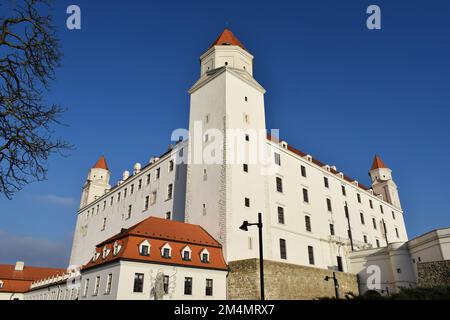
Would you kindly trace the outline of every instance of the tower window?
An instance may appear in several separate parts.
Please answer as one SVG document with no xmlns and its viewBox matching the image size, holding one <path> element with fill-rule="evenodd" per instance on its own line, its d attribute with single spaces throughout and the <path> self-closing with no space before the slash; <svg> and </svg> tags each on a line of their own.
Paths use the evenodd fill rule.
<svg viewBox="0 0 450 320">
<path fill-rule="evenodd" d="M 303 188 L 303 200 L 305 203 L 309 203 L 309 199 L 308 190 L 305 188 Z"/>
<path fill-rule="evenodd" d="M 245 198 L 245 202 L 244 200 L 245 204 L 245 207 L 250 207 L 250 199 L 249 198 Z"/>
<path fill-rule="evenodd" d="M 330 235 L 333 236 L 335 235 L 334 224 L 331 224 L 329 225 L 330 229 Z"/>
<path fill-rule="evenodd" d="M 364 226 L 365 222 L 364 215 L 361 211 L 360 213 L 360 216 L 361 224 L 363 224 Z"/>
<path fill-rule="evenodd" d="M 357 193 L 357 197 L 358 203 L 361 203 L 361 197 L 359 193 Z"/>
<path fill-rule="evenodd" d="M 228 64 L 228 62 L 225 62 L 225 66 L 229 65 Z"/>
<path fill-rule="evenodd" d="M 276 187 L 277 191 L 281 193 L 283 192 L 282 179 L 280 177 L 276 177 Z"/>
<path fill-rule="evenodd" d="M 371 209 L 373 209 L 373 203 L 371 199 L 369 199 L 369 204 Z"/>
<path fill-rule="evenodd" d="M 399 238 L 399 233 L 398 228 L 395 228 L 395 230 L 397 238 Z"/>
<path fill-rule="evenodd" d="M 280 258 L 283 259 L 287 259 L 286 241 L 285 239 L 284 239 L 279 239 L 280 247 Z"/>
<path fill-rule="evenodd" d="M 331 199 L 327 198 L 326 200 L 327 206 L 327 210 L 330 212 L 332 212 L 332 208 Z"/>
<path fill-rule="evenodd" d="M 341 186 L 342 194 L 344 196 L 346 196 L 346 190 L 345 186 Z"/>
<path fill-rule="evenodd" d="M 285 223 L 284 214 L 284 208 L 282 207 L 278 207 L 278 223 L 283 224 Z"/>
<path fill-rule="evenodd" d="M 383 215 L 384 214 L 384 210 L 382 205 L 380 205 L 380 211 Z"/>
<path fill-rule="evenodd" d="M 396 219 L 394 211 L 392 211 L 392 216 L 394 220 Z"/>
<path fill-rule="evenodd" d="M 311 224 L 311 220 L 310 216 L 305 216 L 305 227 L 306 231 L 310 232 L 312 231 Z"/>
<path fill-rule="evenodd" d="M 248 98 L 249 97 L 245 96 L 245 100 L 247 103 L 248 99 Z M 245 70 L 245 67 L 244 68 Z"/>
<path fill-rule="evenodd" d="M 308 246 L 308 252 L 309 264 L 314 265 L 315 263 L 314 254 L 314 250 L 312 246 Z"/>
<path fill-rule="evenodd" d="M 243 164 L 243 170 L 244 172 L 248 172 L 248 164 Z"/>
<path fill-rule="evenodd" d="M 250 139 L 249 134 L 246 134 L 245 137 L 245 141 L 247 141 L 247 143 Z"/>
</svg>

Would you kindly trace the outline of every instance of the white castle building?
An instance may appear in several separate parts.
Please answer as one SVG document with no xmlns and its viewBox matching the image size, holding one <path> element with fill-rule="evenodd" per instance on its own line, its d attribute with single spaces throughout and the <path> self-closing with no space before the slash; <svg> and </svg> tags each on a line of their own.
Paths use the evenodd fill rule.
<svg viewBox="0 0 450 320">
<path fill-rule="evenodd" d="M 189 136 L 181 140 L 160 157 L 153 158 L 145 165 L 135 164 L 132 173 L 125 171 L 121 180 L 111 188 L 110 171 L 103 156 L 90 170 L 81 197 L 70 261 L 70 265 L 87 265 L 96 251 L 96 246 L 128 228 L 150 217 L 157 217 L 200 225 L 221 244 L 227 262 L 258 257 L 258 236 L 256 227 L 246 232 L 238 229 L 244 220 L 256 222 L 258 212 L 263 214 L 264 259 L 339 271 L 349 271 L 349 253 L 353 250 L 383 247 L 392 242 L 406 242 L 408 238 L 397 188 L 390 170 L 377 155 L 370 170 L 371 186 L 367 187 L 347 176 L 334 166 L 320 161 L 313 156 L 295 149 L 286 142 L 266 134 L 264 89 L 253 77 L 253 56 L 229 30 L 225 30 L 200 58 L 200 79 L 189 89 L 190 99 Z M 195 161 L 196 154 L 204 154 L 219 143 L 214 152 L 220 152 L 219 162 Z M 267 157 L 263 162 L 252 159 L 256 149 Z M 231 161 L 230 153 L 243 154 L 239 161 Z"/>
</svg>

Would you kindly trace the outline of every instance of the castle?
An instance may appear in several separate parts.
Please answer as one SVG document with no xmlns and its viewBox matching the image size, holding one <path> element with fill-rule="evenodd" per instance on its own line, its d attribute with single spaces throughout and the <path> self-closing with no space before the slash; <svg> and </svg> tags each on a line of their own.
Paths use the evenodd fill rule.
<svg viewBox="0 0 450 320">
<path fill-rule="evenodd" d="M 111 173 L 104 155 L 90 168 L 82 192 L 70 260 L 70 266 L 82 266 L 79 286 L 70 285 L 69 274 L 59 274 L 32 282 L 28 299 L 227 299 L 259 298 L 257 289 L 258 228 L 249 228 L 246 233 L 240 228 L 244 220 L 254 224 L 261 212 L 263 229 L 262 237 L 269 298 L 306 298 L 332 294 L 334 289 L 322 280 L 337 272 L 342 292 L 368 290 L 367 267 L 374 264 L 383 271 L 377 283 L 393 291 L 400 284 L 414 285 L 420 275 L 415 262 L 450 259 L 450 229 L 440 230 L 409 241 L 397 187 L 390 169 L 377 154 L 369 171 L 371 185 L 367 187 L 346 175 L 337 168 L 291 146 L 266 127 L 264 98 L 265 90 L 253 77 L 253 56 L 229 29 L 225 29 L 200 58 L 200 78 L 190 89 L 190 107 L 189 130 L 175 130 L 172 136 L 173 145 L 162 155 L 151 158 L 146 165 L 135 163 L 132 172 L 124 171 L 121 179 L 113 187 L 110 182 Z M 356 274 L 362 279 L 367 283 L 358 283 Z"/>
<path fill-rule="evenodd" d="M 348 270 L 348 253 L 353 250 L 384 246 L 390 242 L 408 240 L 397 188 L 390 170 L 377 155 L 370 170 L 371 186 L 367 187 L 342 173 L 338 169 L 294 148 L 280 139 L 265 135 L 263 144 L 275 170 L 273 174 L 262 174 L 264 164 L 250 159 L 254 141 L 260 138 L 247 132 L 266 132 L 264 96 L 265 90 L 253 77 L 253 56 L 229 30 L 225 30 L 200 58 L 200 78 L 190 89 L 190 106 L 189 133 L 194 132 L 196 126 L 202 129 L 201 135 L 192 135 L 178 142 L 164 154 L 151 160 L 144 167 L 137 163 L 131 173 L 125 171 L 121 180 L 114 186 L 110 185 L 110 173 L 104 156 L 90 169 L 82 194 L 70 261 L 71 265 L 84 265 L 89 261 L 97 244 L 150 216 L 171 219 L 200 225 L 222 244 L 226 260 L 233 261 L 259 257 L 257 230 L 242 231 L 238 228 L 244 220 L 255 221 L 258 213 L 262 212 L 264 228 L 264 254 L 266 259 L 327 269 Z M 244 155 L 240 161 L 230 161 L 224 156 L 220 163 L 195 162 L 192 158 L 183 162 L 199 148 L 202 152 L 213 142 L 210 133 L 213 129 L 223 134 L 223 154 L 230 153 L 230 132 L 243 131 L 235 145 L 244 149 Z"/>
</svg>

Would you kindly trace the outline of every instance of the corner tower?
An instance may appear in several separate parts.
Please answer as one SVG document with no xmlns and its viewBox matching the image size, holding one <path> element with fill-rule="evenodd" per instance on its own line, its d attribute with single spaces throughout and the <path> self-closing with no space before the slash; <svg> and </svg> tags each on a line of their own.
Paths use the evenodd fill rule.
<svg viewBox="0 0 450 320">
<path fill-rule="evenodd" d="M 90 203 L 107 192 L 111 187 L 109 184 L 110 176 L 110 172 L 104 156 L 102 155 L 93 167 L 89 171 L 87 179 L 83 187 L 82 195 L 80 203 L 80 208 L 81 208 Z"/>
<path fill-rule="evenodd" d="M 372 183 L 372 188 L 374 193 L 382 195 L 384 200 L 391 204 L 401 210 L 401 206 L 397 186 L 393 180 L 392 175 L 392 170 L 386 166 L 382 160 L 379 155 L 375 155 L 373 163 L 369 173 Z"/>
</svg>

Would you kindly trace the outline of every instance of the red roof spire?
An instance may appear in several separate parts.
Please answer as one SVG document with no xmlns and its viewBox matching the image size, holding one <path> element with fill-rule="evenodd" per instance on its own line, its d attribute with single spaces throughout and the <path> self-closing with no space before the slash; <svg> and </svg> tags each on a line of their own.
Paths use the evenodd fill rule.
<svg viewBox="0 0 450 320">
<path fill-rule="evenodd" d="M 218 37 L 211 46 L 212 47 L 216 45 L 235 45 L 240 47 L 243 49 L 245 49 L 244 45 L 239 41 L 229 29 L 225 28 L 224 30 Z"/>
<path fill-rule="evenodd" d="M 379 155 L 375 155 L 375 157 L 372 165 L 371 170 L 373 170 L 381 168 L 386 168 L 388 167 L 384 164 Z"/>
<path fill-rule="evenodd" d="M 97 162 L 93 167 L 94 168 L 99 168 L 104 169 L 109 171 L 108 165 L 107 165 L 105 157 L 102 155 Z"/>
</svg>

